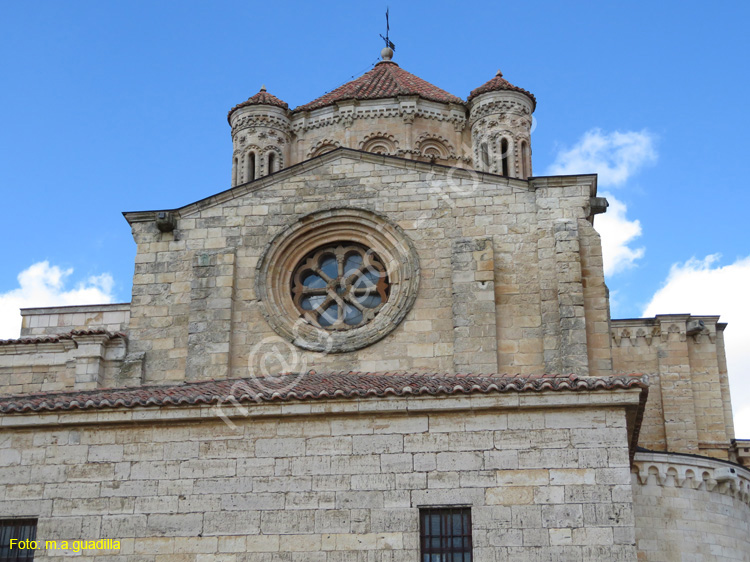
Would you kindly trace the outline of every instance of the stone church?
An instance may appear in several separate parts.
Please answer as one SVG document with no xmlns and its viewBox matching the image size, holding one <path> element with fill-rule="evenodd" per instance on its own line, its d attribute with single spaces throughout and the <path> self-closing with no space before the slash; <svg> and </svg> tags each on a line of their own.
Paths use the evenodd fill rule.
<svg viewBox="0 0 750 562">
<path fill-rule="evenodd" d="M 735 441 L 720 317 L 667 314 L 649 318 L 611 320 L 595 216 L 606 211 L 607 200 L 597 196 L 597 175 L 534 176 L 530 133 L 536 98 L 498 73 L 463 100 L 400 68 L 387 47 L 373 70 L 294 110 L 264 88 L 228 113 L 232 142 L 231 187 L 180 208 L 123 213 L 138 247 L 130 303 L 24 310 L 21 337 L 0 342 L 0 560 L 114 560 L 120 562 L 314 562 L 687 561 L 750 560 L 750 479 L 748 443 Z"/>
</svg>

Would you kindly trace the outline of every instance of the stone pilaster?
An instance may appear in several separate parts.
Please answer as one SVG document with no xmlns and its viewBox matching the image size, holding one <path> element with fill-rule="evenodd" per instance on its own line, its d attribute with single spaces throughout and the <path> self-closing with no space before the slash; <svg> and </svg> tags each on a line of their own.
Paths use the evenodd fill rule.
<svg viewBox="0 0 750 562">
<path fill-rule="evenodd" d="M 102 386 L 104 375 L 104 364 L 105 348 L 107 343 L 112 337 L 108 334 L 98 334 L 94 335 L 88 335 L 74 336 L 73 339 L 77 346 L 75 368 L 75 380 L 74 389 L 87 390 L 94 389 Z"/>
<path fill-rule="evenodd" d="M 658 363 L 667 450 L 688 453 L 698 453 L 698 434 L 696 421 L 693 389 L 686 331 L 686 325 L 690 315 L 657 315 L 657 320 L 660 324 L 661 349 L 658 354 Z"/>
<path fill-rule="evenodd" d="M 452 268 L 454 352 L 454 367 L 457 372 L 493 373 L 498 370 L 497 353 L 497 342 L 496 307 L 494 295 L 494 254 L 491 237 L 479 239 L 463 239 L 454 241 L 451 260 Z"/>
<path fill-rule="evenodd" d="M 735 438 L 735 434 L 732 411 L 731 398 L 726 357 L 724 335 L 724 330 L 728 324 L 725 323 L 716 323 L 716 342 L 719 374 L 724 414 L 724 420 L 726 429 L 727 437 L 731 440 Z"/>
<path fill-rule="evenodd" d="M 716 343 L 716 326 L 719 316 L 691 316 L 688 325 L 688 347 L 698 441 L 701 454 L 712 456 L 727 459 L 729 438 L 727 435 L 720 377 L 720 369 Z"/>
<path fill-rule="evenodd" d="M 562 371 L 584 376 L 589 374 L 585 315 L 578 225 L 574 220 L 561 219 L 554 222 L 555 258 L 560 328 L 560 352 Z"/>
<path fill-rule="evenodd" d="M 561 344 L 560 321 L 560 312 L 558 300 L 555 260 L 555 239 L 551 229 L 540 229 L 537 242 L 537 250 L 539 263 L 540 287 L 540 304 L 543 334 L 544 369 L 546 373 L 559 373 L 563 372 L 560 351 Z"/>
<path fill-rule="evenodd" d="M 226 378 L 229 372 L 232 311 L 234 294 L 235 253 L 231 248 L 218 251 L 201 251 L 195 255 L 193 263 L 193 277 L 191 283 L 188 334 L 188 350 L 186 374 L 186 380 L 191 381 Z"/>
</svg>

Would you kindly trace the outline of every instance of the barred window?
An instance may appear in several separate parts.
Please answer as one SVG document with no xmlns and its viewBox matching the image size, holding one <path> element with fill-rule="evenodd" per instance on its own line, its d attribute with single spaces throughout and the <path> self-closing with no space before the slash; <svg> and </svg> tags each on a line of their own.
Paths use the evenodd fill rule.
<svg viewBox="0 0 750 562">
<path fill-rule="evenodd" d="M 472 562 L 472 534 L 470 508 L 421 508 L 420 516 L 421 562 Z"/>
<path fill-rule="evenodd" d="M 20 549 L 15 541 L 12 550 L 10 547 L 11 538 L 20 541 L 34 541 L 36 538 L 37 519 L 6 519 L 0 521 L 0 562 L 31 562 L 34 558 L 34 551 L 32 548 Z"/>
</svg>

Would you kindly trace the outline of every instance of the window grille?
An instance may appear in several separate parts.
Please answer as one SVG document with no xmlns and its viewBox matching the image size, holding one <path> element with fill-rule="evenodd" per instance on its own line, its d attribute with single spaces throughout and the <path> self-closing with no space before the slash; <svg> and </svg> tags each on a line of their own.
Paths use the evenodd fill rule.
<svg viewBox="0 0 750 562">
<path fill-rule="evenodd" d="M 5 520 L 0 520 L 0 562 L 31 562 L 34 558 L 34 549 L 19 549 L 14 542 L 14 549 L 9 548 L 11 539 L 35 541 L 36 537 L 37 519 L 7 519 Z"/>
<path fill-rule="evenodd" d="M 421 562 L 472 562 L 472 534 L 470 508 L 421 508 L 420 516 Z"/>
</svg>

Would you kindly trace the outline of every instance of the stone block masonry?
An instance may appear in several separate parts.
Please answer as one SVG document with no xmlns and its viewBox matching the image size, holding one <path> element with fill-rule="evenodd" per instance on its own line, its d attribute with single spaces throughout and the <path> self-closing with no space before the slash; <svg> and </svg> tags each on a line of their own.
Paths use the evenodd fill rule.
<svg viewBox="0 0 750 562">
<path fill-rule="evenodd" d="M 393 561 L 415 560 L 419 551 L 419 506 L 470 505 L 473 521 L 474 559 L 479 562 L 521 558 L 537 560 L 575 559 L 636 560 L 626 412 L 638 403 L 638 390 L 570 394 L 560 391 L 529 395 L 489 395 L 331 401 L 312 404 L 263 404 L 250 406 L 251 418 L 225 407 L 236 427 L 234 431 L 213 416 L 211 407 L 136 409 L 131 414 L 144 421 L 123 425 L 123 412 L 111 410 L 4 416 L 0 444 L 0 517 L 24 515 L 39 517 L 38 539 L 111 538 L 122 542 L 116 560 L 162 562 L 315 560 L 320 562 L 367 561 L 386 555 Z M 38 550 L 36 560 L 58 560 L 50 554 Z"/>
<path fill-rule="evenodd" d="M 401 230 L 415 248 L 419 272 L 419 288 L 414 304 L 399 325 L 376 343 L 344 353 L 321 354 L 290 346 L 288 356 L 298 355 L 302 363 L 326 370 L 400 370 L 498 372 L 526 374 L 570 372 L 588 374 L 588 352 L 595 354 L 599 376 L 613 374 L 605 368 L 611 353 L 608 336 L 590 342 L 585 322 L 601 312 L 589 312 L 583 294 L 588 274 L 603 280 L 599 266 L 592 261 L 584 273 L 577 253 L 581 244 L 594 253 L 600 241 L 587 220 L 589 202 L 596 189 L 594 176 L 523 180 L 433 166 L 426 163 L 340 149 L 307 162 L 178 210 L 174 233 L 161 233 L 155 225 L 154 213 L 128 213 L 138 247 L 131 312 L 129 353 L 144 353 L 144 382 L 152 383 L 247 376 L 253 348 L 277 334 L 264 316 L 257 289 L 257 266 L 272 241 L 314 216 L 345 208 L 378 215 Z M 212 278 L 212 265 L 197 265 L 202 256 L 233 255 L 233 271 Z"/>
</svg>

